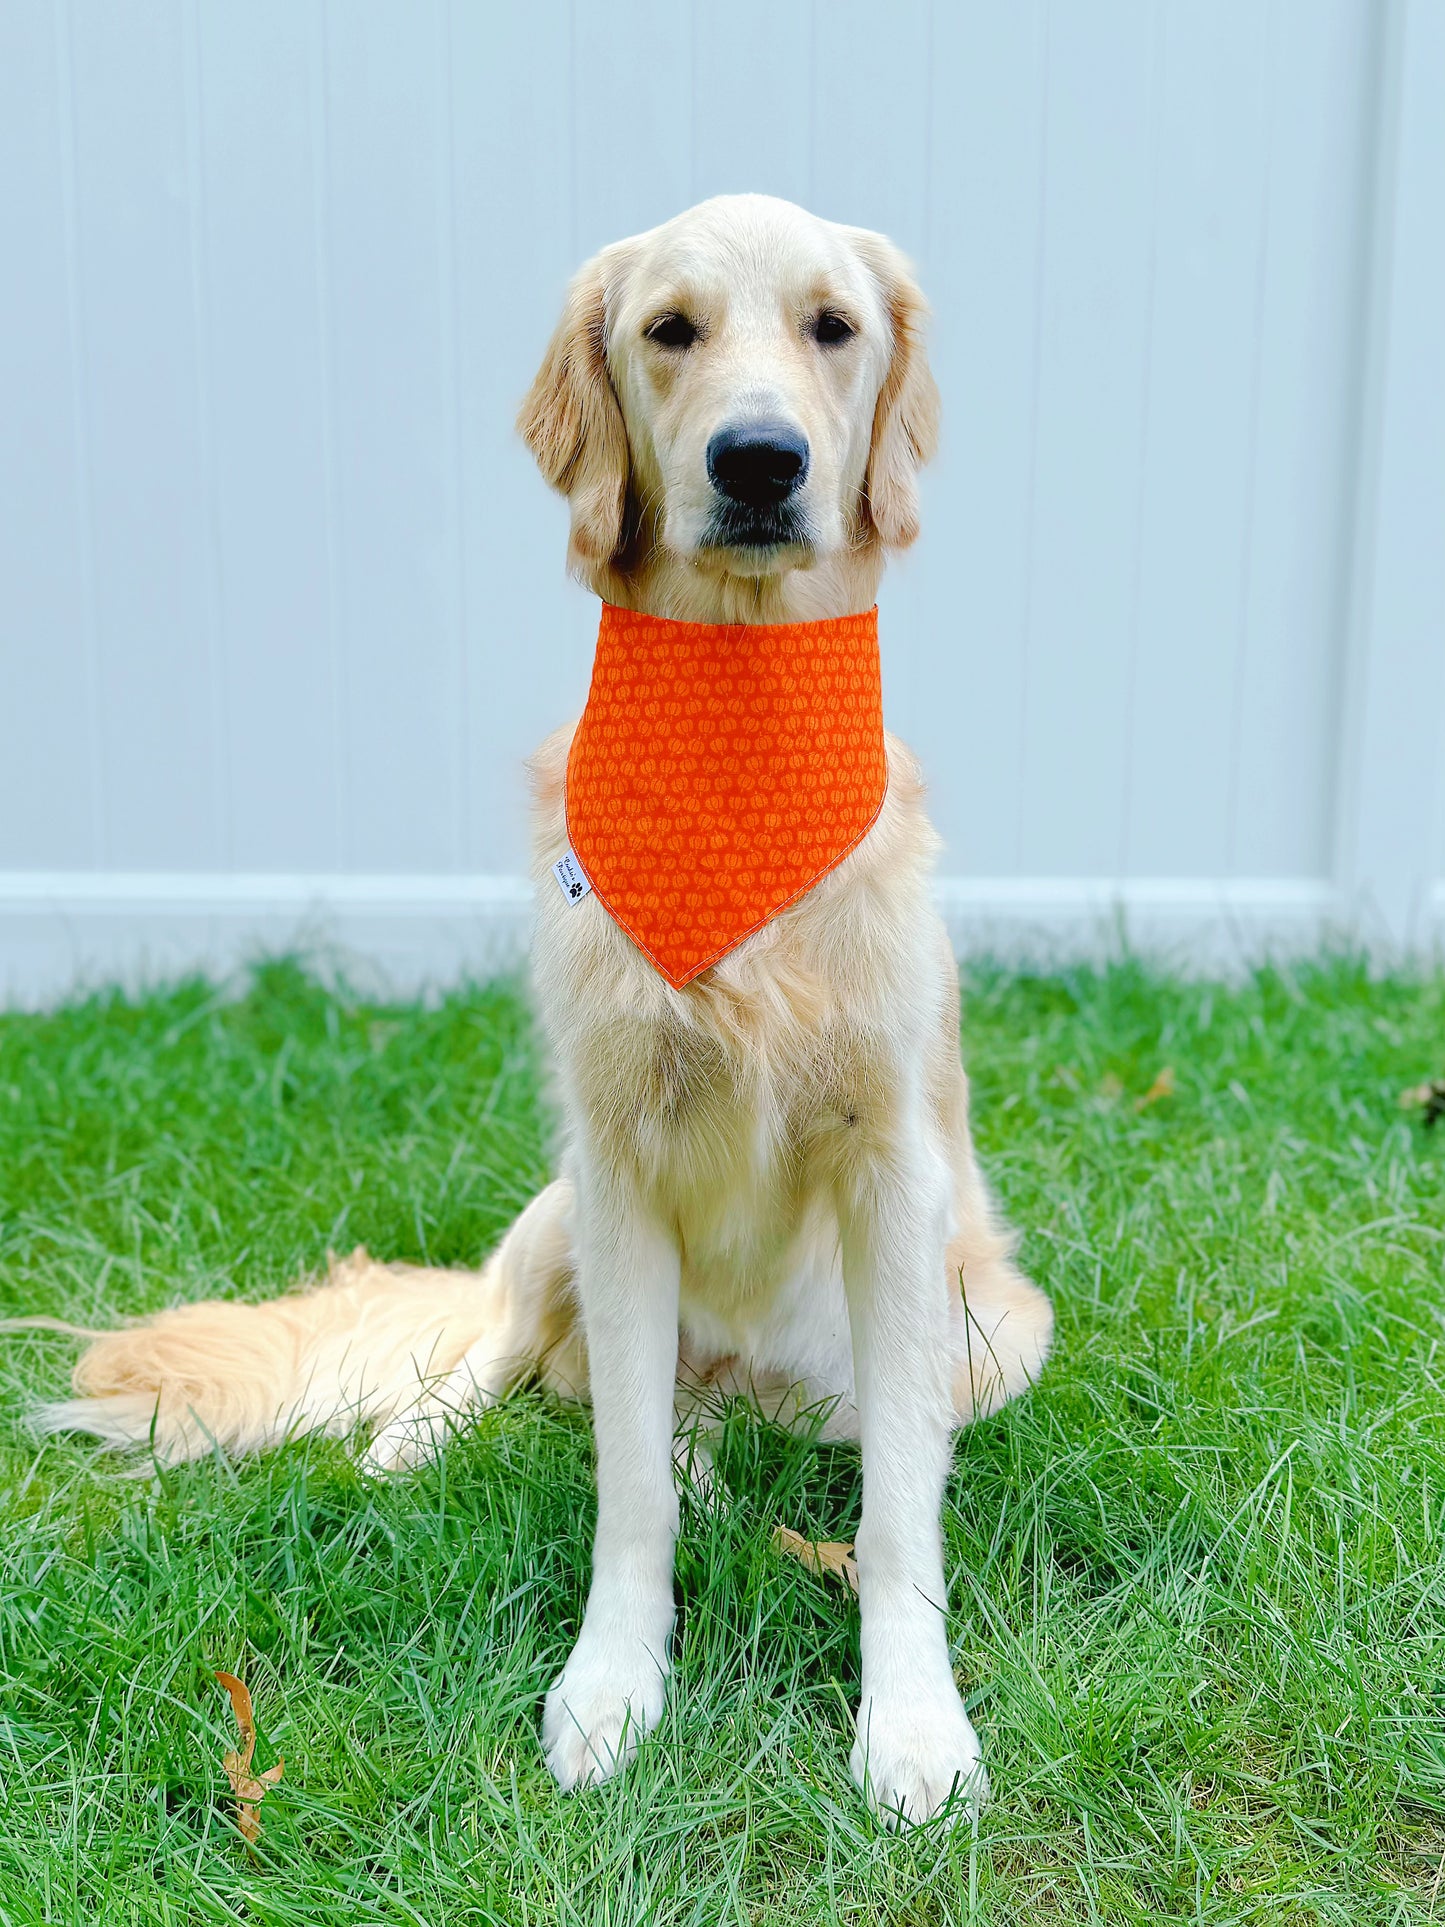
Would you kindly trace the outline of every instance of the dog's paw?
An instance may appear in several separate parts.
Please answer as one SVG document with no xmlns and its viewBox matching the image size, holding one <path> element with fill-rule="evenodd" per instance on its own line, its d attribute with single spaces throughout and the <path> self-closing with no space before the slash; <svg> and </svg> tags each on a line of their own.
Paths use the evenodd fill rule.
<svg viewBox="0 0 1445 1927">
<path fill-rule="evenodd" d="M 611 1777 L 629 1761 L 643 1737 L 660 1719 L 665 1703 L 665 1655 L 653 1655 L 641 1641 L 589 1641 L 585 1631 L 564 1670 L 547 1695 L 541 1728 L 547 1764 L 563 1792 Z"/>
<path fill-rule="evenodd" d="M 429 1463 L 439 1455 L 447 1440 L 449 1422 L 455 1423 L 454 1414 L 440 1407 L 415 1410 L 380 1427 L 367 1446 L 360 1463 L 364 1474 L 379 1476 L 414 1470 Z"/>
<path fill-rule="evenodd" d="M 707 1514 L 714 1515 L 720 1510 L 722 1492 L 713 1456 L 708 1446 L 700 1440 L 686 1435 L 680 1435 L 674 1439 L 673 1456 L 676 1478 L 681 1495 Z"/>
<path fill-rule="evenodd" d="M 946 1691 L 899 1699 L 865 1698 L 858 1717 L 857 1735 L 850 1761 L 851 1773 L 880 1819 L 889 1827 L 918 1824 L 943 1814 L 949 1826 L 972 1816 L 987 1798 L 988 1784 L 978 1739 L 951 1681 Z"/>
</svg>

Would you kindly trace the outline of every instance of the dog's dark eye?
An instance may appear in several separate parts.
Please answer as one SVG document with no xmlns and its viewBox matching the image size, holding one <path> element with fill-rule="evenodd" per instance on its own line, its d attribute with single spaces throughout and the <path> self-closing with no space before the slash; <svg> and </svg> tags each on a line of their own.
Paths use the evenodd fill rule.
<svg viewBox="0 0 1445 1927">
<path fill-rule="evenodd" d="M 813 337 L 821 345 L 837 345 L 851 338 L 856 330 L 842 315 L 829 311 L 824 311 L 818 315 L 813 325 Z"/>
<path fill-rule="evenodd" d="M 698 330 L 686 317 L 675 313 L 660 316 L 650 323 L 645 331 L 647 339 L 667 348 L 684 349 L 692 345 L 697 338 Z"/>
</svg>

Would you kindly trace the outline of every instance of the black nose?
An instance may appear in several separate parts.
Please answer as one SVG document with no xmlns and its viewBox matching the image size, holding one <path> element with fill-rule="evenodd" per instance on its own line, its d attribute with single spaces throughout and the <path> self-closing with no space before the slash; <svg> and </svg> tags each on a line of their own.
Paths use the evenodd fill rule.
<svg viewBox="0 0 1445 1927">
<path fill-rule="evenodd" d="M 798 431 L 784 424 L 763 422 L 725 428 L 714 434 L 707 447 L 707 468 L 712 483 L 720 492 L 736 502 L 755 507 L 774 506 L 786 500 L 805 481 L 809 460 L 808 442 Z"/>
</svg>

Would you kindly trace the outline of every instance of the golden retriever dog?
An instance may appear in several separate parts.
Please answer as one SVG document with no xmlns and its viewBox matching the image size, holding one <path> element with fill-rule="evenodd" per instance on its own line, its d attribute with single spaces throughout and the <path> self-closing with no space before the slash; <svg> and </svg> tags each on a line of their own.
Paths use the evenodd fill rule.
<svg viewBox="0 0 1445 1927">
<path fill-rule="evenodd" d="M 369 1464 L 395 1470 L 438 1451 L 447 1427 L 528 1376 L 592 1403 L 599 1501 L 590 1592 L 575 1648 L 546 1697 L 542 1724 L 547 1763 L 564 1790 L 618 1772 L 663 1713 L 674 1612 L 675 1456 L 707 1482 L 706 1428 L 720 1398 L 745 1398 L 773 1419 L 824 1411 L 823 1435 L 860 1441 L 864 1492 L 856 1546 L 861 1615 L 861 1693 L 851 1771 L 889 1823 L 963 1812 L 987 1784 L 950 1662 L 940 1513 L 953 1430 L 1021 1392 L 1044 1363 L 1053 1326 L 1047 1299 L 1016 1270 L 971 1145 L 955 963 L 929 891 L 936 844 L 913 757 L 890 738 L 886 797 L 871 830 L 831 873 L 682 989 L 672 987 L 594 897 L 570 904 L 547 874 L 569 848 L 563 801 L 570 728 L 535 755 L 536 997 L 556 1067 L 567 1137 L 560 1170 L 478 1274 L 382 1265 L 357 1252 L 313 1289 L 258 1306 L 195 1304 L 94 1339 L 49 1421 L 176 1457 L 210 1449 L 253 1450 L 299 1431 L 373 1425 Z M 579 272 L 520 418 L 521 434 L 570 509 L 570 568 L 615 606 L 697 623 L 776 624 L 869 612 L 888 553 L 919 533 L 918 471 L 934 447 L 937 398 L 924 347 L 925 305 L 906 264 L 888 240 L 763 196 L 719 197 L 601 253 Z M 768 475 L 773 506 L 755 515 L 718 471 L 718 438 Z"/>
</svg>

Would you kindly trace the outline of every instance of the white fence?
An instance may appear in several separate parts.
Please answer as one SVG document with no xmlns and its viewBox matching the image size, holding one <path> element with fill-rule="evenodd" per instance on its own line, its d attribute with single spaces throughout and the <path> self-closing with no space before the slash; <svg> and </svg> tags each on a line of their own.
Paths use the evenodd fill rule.
<svg viewBox="0 0 1445 1927">
<path fill-rule="evenodd" d="M 562 578 L 563 518 L 510 431 L 570 269 L 592 249 L 714 192 L 757 187 L 892 234 L 915 258 L 934 303 L 946 449 L 927 486 L 925 537 L 884 590 L 888 716 L 924 755 L 948 852 L 940 886 L 961 944 L 1093 943 L 1116 905 L 1142 938 L 1175 935 L 1193 956 L 1354 927 L 1379 943 L 1430 943 L 1445 926 L 1445 0 L 733 0 L 724 8 L 668 0 L 2 0 L 0 56 L 0 997 L 46 998 L 73 980 L 210 962 L 302 937 L 338 940 L 404 979 L 495 963 L 525 936 L 523 753 L 583 698 L 594 607 Z"/>
</svg>

